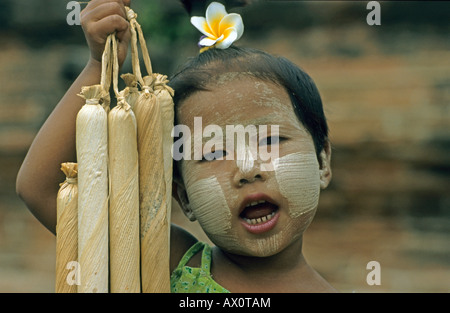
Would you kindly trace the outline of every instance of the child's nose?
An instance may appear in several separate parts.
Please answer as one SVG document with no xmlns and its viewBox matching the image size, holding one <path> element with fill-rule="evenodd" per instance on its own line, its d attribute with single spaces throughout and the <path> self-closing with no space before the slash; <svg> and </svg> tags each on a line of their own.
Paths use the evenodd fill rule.
<svg viewBox="0 0 450 313">
<path fill-rule="evenodd" d="M 266 180 L 265 179 L 261 173 L 257 173 L 254 175 L 249 175 L 249 173 L 247 173 L 235 179 L 235 183 L 238 187 L 242 187 L 243 185 L 252 183 L 258 180 L 262 181 Z"/>
<path fill-rule="evenodd" d="M 238 155 L 236 162 L 236 168 L 235 173 L 233 179 L 235 186 L 240 187 L 246 184 L 252 183 L 258 180 L 262 181 L 266 181 L 266 172 L 262 171 L 260 161 L 256 159 L 250 148 L 247 146 L 242 154 Z"/>
</svg>

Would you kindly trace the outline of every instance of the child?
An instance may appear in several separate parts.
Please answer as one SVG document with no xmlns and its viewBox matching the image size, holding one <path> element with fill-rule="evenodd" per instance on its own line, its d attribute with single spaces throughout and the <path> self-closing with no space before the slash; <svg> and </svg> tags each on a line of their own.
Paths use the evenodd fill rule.
<svg viewBox="0 0 450 313">
<path fill-rule="evenodd" d="M 203 126 L 213 125 L 224 132 L 228 125 L 252 126 L 277 125 L 279 129 L 268 127 L 269 134 L 257 137 L 257 145 L 278 152 L 278 157 L 265 163 L 249 147 L 248 142 L 240 142 L 236 150 L 241 157 L 234 158 L 235 146 L 226 145 L 230 139 L 217 135 L 213 139 L 215 149 L 210 156 L 193 144 L 191 155 L 200 153 L 202 158 L 185 157 L 175 163 L 173 196 L 190 220 L 197 220 L 215 246 L 211 247 L 198 241 L 186 231 L 174 225 L 171 230 L 171 292 L 336 292 L 307 262 L 302 255 L 302 235 L 314 217 L 321 189 L 326 188 L 331 178 L 330 159 L 330 145 L 327 138 L 327 126 L 319 93 L 309 76 L 286 59 L 275 57 L 257 50 L 232 47 L 225 49 L 209 49 L 201 53 L 172 78 L 170 84 L 175 90 L 175 125 L 185 125 L 192 130 L 197 126 L 193 124 L 200 118 Z M 64 179 L 59 172 L 59 163 L 75 159 L 75 116 L 84 103 L 77 95 L 82 86 L 98 83 L 101 69 L 101 56 L 107 34 L 116 31 L 119 39 L 119 63 L 123 62 L 130 36 L 124 8 L 130 1 L 92 0 L 82 13 L 82 24 L 91 52 L 91 57 L 86 67 L 52 113 L 34 140 L 18 175 L 17 190 L 35 216 L 51 231 L 55 231 L 55 201 L 59 183 Z"/>
</svg>

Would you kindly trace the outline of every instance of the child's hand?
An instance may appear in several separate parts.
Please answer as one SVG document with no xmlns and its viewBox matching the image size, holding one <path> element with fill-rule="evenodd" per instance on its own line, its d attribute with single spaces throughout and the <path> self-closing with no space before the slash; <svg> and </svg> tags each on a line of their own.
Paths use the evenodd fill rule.
<svg viewBox="0 0 450 313">
<path fill-rule="evenodd" d="M 116 36 L 119 40 L 118 47 L 118 55 L 119 65 L 122 65 L 126 57 L 130 36 L 129 23 L 126 16 L 125 6 L 130 6 L 131 0 L 91 0 L 81 13 L 81 23 L 87 42 L 89 46 L 92 59 L 101 63 L 102 56 L 106 41 L 107 36 L 112 33 L 116 32 Z"/>
</svg>

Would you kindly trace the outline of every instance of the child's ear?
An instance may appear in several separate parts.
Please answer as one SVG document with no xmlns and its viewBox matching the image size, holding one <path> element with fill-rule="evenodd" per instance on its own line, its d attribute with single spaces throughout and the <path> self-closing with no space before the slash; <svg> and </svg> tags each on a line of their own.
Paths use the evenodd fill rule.
<svg viewBox="0 0 450 313">
<path fill-rule="evenodd" d="M 319 156 L 320 159 L 319 162 L 321 164 L 319 172 L 320 172 L 320 185 L 321 189 L 325 189 L 329 184 L 331 180 L 332 176 L 331 165 L 331 145 L 329 141 L 327 140 Z"/>
<path fill-rule="evenodd" d="M 190 221 L 194 221 L 197 219 L 196 218 L 192 210 L 191 210 L 189 201 L 185 187 L 183 182 L 182 179 L 177 176 L 174 176 L 173 179 L 172 195 L 178 203 L 180 206 L 183 212 Z"/>
</svg>

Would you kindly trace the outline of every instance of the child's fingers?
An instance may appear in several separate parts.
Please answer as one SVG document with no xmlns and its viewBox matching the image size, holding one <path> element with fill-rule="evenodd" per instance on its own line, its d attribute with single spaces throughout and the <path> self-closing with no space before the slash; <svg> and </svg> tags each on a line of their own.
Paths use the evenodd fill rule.
<svg viewBox="0 0 450 313">
<path fill-rule="evenodd" d="M 119 15 L 126 19 L 126 12 L 124 6 L 114 1 L 113 2 L 109 1 L 98 5 L 89 9 L 86 9 L 81 12 L 81 21 L 85 23 L 85 24 L 98 21 L 108 16 L 113 15 Z"/>
<path fill-rule="evenodd" d="M 123 7 L 127 4 L 123 3 L 128 1 L 128 6 L 130 1 L 118 0 L 91 0 L 85 8 L 85 10 L 91 10 L 99 6 L 100 5 L 107 3 L 116 3 L 121 6 Z"/>
<path fill-rule="evenodd" d="M 129 30 L 129 23 L 127 23 L 127 28 L 125 28 L 122 30 L 116 30 L 116 38 L 121 42 L 123 41 L 128 42 L 128 40 L 131 36 L 131 32 Z"/>
<path fill-rule="evenodd" d="M 88 29 L 88 33 L 93 34 L 93 39 L 96 40 L 101 39 L 100 41 L 104 41 L 102 39 L 105 39 L 106 35 L 110 34 L 115 32 L 119 34 L 128 31 L 129 24 L 128 21 L 121 16 L 116 14 L 112 15 L 109 15 L 94 23 L 92 23 Z"/>
<path fill-rule="evenodd" d="M 88 5 L 81 13 L 81 24 L 91 51 L 91 57 L 96 60 L 100 61 L 103 52 L 106 39 L 109 34 L 115 33 L 120 42 L 120 46 L 127 45 L 130 37 L 129 24 L 125 9 L 125 5 L 129 5 L 131 1 L 121 0 L 91 0 Z M 121 47 L 124 57 L 126 56 L 126 47 Z"/>
</svg>

